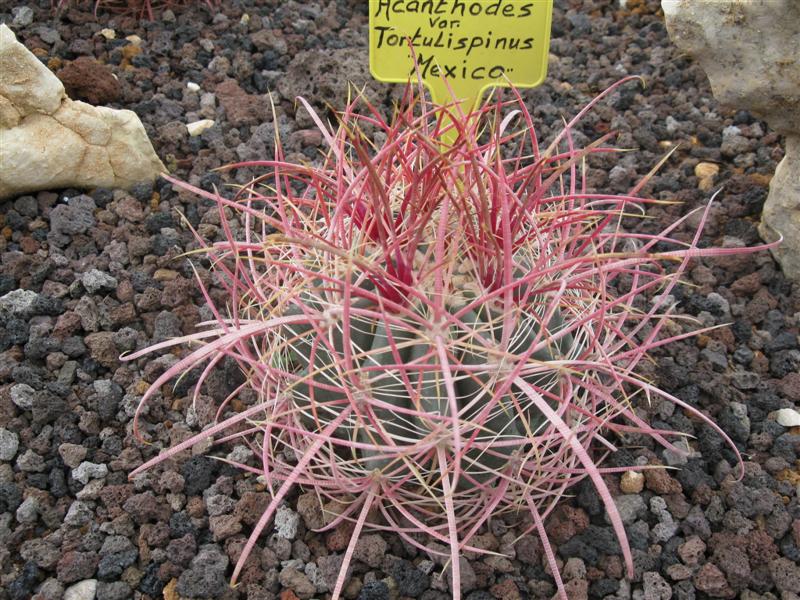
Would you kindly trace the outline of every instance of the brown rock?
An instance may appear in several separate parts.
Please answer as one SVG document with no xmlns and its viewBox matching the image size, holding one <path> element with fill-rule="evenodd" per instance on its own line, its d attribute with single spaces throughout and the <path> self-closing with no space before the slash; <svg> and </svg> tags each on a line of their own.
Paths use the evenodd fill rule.
<svg viewBox="0 0 800 600">
<path fill-rule="evenodd" d="M 756 293 L 752 300 L 745 306 L 745 316 L 752 321 L 759 324 L 763 319 L 768 311 L 777 307 L 777 300 L 771 295 L 767 289 L 762 287 Z"/>
<path fill-rule="evenodd" d="M 800 373 L 793 372 L 788 374 L 779 382 L 778 387 L 781 393 L 794 402 L 800 401 Z"/>
<path fill-rule="evenodd" d="M 781 557 L 774 560 L 769 563 L 769 570 L 773 580 L 778 590 L 782 592 L 782 597 L 792 597 L 788 594 L 800 594 L 800 567 L 789 559 L 784 557 Z"/>
<path fill-rule="evenodd" d="M 218 542 L 226 539 L 238 533 L 242 530 L 242 525 L 239 519 L 236 515 L 220 515 L 218 516 L 213 516 L 209 518 L 209 527 L 213 535 L 214 541 Z"/>
<path fill-rule="evenodd" d="M 91 352 L 91 357 L 104 367 L 113 368 L 117 366 L 119 362 L 119 352 L 114 342 L 115 333 L 111 332 L 99 332 L 90 334 L 85 338 L 85 342 Z"/>
<path fill-rule="evenodd" d="M 574 579 L 565 583 L 564 586 L 566 590 L 567 597 L 571 600 L 588 600 L 588 589 L 589 585 L 587 580 L 583 579 Z"/>
<path fill-rule="evenodd" d="M 313 492 L 309 492 L 299 496 L 297 503 L 297 511 L 302 517 L 307 529 L 313 530 L 321 528 L 325 525 L 323 510 L 317 495 Z"/>
<path fill-rule="evenodd" d="M 670 579 L 674 581 L 680 581 L 692 578 L 692 568 L 680 563 L 676 563 L 667 567 L 666 572 Z"/>
<path fill-rule="evenodd" d="M 104 105 L 115 101 L 120 97 L 121 91 L 120 83 L 115 77 L 109 67 L 90 57 L 82 56 L 68 63 L 55 74 L 62 81 L 69 96 L 73 99 L 83 100 L 94 105 Z"/>
<path fill-rule="evenodd" d="M 503 600 L 517 600 L 521 599 L 520 591 L 512 579 L 506 579 L 501 582 L 491 587 L 490 592 L 496 598 Z"/>
<path fill-rule="evenodd" d="M 282 570 L 279 576 L 279 581 L 282 586 L 293 591 L 300 600 L 307 600 L 313 597 L 316 592 L 316 587 L 305 574 L 291 567 L 287 567 Z"/>
<path fill-rule="evenodd" d="M 124 502 L 123 508 L 133 519 L 137 523 L 142 524 L 149 521 L 153 521 L 166 520 L 169 515 L 169 511 L 167 507 L 159 503 L 155 496 L 151 491 L 133 495 Z"/>
<path fill-rule="evenodd" d="M 691 536 L 682 544 L 678 547 L 677 552 L 682 561 L 686 564 L 690 566 L 698 564 L 705 553 L 706 547 L 705 542 L 697 536 Z"/>
<path fill-rule="evenodd" d="M 346 521 L 343 521 L 327 535 L 326 540 L 327 549 L 333 552 L 337 552 L 344 551 L 347 547 L 350 541 L 354 528 L 354 524 Z"/>
<path fill-rule="evenodd" d="M 745 536 L 744 547 L 752 565 L 761 565 L 766 564 L 779 556 L 779 551 L 774 539 L 764 529 L 755 529 Z"/>
<path fill-rule="evenodd" d="M 714 598 L 734 598 L 736 594 L 730 586 L 721 570 L 717 566 L 712 563 L 705 563 L 694 576 L 693 581 L 696 588 Z"/>
<path fill-rule="evenodd" d="M 228 120 L 233 126 L 237 127 L 241 125 L 254 124 L 266 121 L 270 118 L 269 111 L 269 103 L 261 97 L 247 94 L 234 79 L 226 79 L 215 87 L 215 94 L 220 103 L 225 110 Z"/>
<path fill-rule="evenodd" d="M 164 600 L 180 600 L 180 597 L 177 591 L 177 579 L 173 577 L 169 582 L 163 589 L 163 596 Z"/>
<path fill-rule="evenodd" d="M 69 551 L 59 561 L 57 567 L 57 574 L 58 580 L 62 583 L 70 583 L 90 578 L 94 573 L 99 561 L 98 555 L 94 552 L 79 552 Z"/>
<path fill-rule="evenodd" d="M 373 568 L 378 568 L 381 564 L 386 553 L 388 546 L 381 536 L 376 534 L 362 535 L 356 543 L 353 555 L 355 559 L 364 563 Z"/>
<path fill-rule="evenodd" d="M 549 537 L 554 544 L 562 544 L 566 542 L 576 535 L 580 533 L 588 527 L 589 521 L 588 515 L 581 508 L 575 508 L 565 505 L 563 505 L 554 511 L 553 515 L 548 522 L 546 528 Z"/>
<path fill-rule="evenodd" d="M 742 277 L 733 282 L 730 287 L 732 292 L 738 295 L 753 295 L 761 286 L 761 277 L 759 272 L 755 272 Z"/>
<path fill-rule="evenodd" d="M 269 504 L 269 496 L 265 493 L 249 492 L 245 492 L 240 500 L 238 501 L 234 510 L 234 514 L 246 525 L 251 526 L 257 522 Z"/>
<path fill-rule="evenodd" d="M 646 482 L 646 488 L 660 495 L 674 494 L 678 494 L 682 492 L 682 487 L 680 483 L 669 475 L 665 469 L 661 468 L 655 469 L 648 469 L 644 471 L 644 475 Z"/>
<path fill-rule="evenodd" d="M 642 491 L 644 484 L 645 477 L 641 473 L 634 471 L 627 471 L 621 476 L 620 487 L 621 491 L 625 494 L 637 494 Z"/>
<path fill-rule="evenodd" d="M 75 333 L 81 326 L 81 318 L 76 312 L 68 311 L 59 316 L 52 333 L 53 337 L 60 339 L 67 337 Z"/>
</svg>

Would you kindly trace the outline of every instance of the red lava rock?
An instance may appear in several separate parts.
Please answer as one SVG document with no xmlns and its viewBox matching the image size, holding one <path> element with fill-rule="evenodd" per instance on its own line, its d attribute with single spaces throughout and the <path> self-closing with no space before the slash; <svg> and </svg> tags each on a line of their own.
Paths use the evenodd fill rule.
<svg viewBox="0 0 800 600">
<path fill-rule="evenodd" d="M 85 342 L 90 351 L 92 358 L 104 367 L 113 368 L 119 364 L 119 352 L 114 341 L 115 333 L 106 331 L 92 333 L 85 338 Z"/>
<path fill-rule="evenodd" d="M 150 547 L 163 547 L 170 541 L 170 533 L 168 524 L 161 522 L 150 524 L 146 524 L 141 527 L 140 536 Z"/>
<path fill-rule="evenodd" d="M 616 579 L 622 578 L 624 574 L 624 570 L 621 558 L 616 555 L 603 555 L 600 560 L 600 564 L 608 577 Z"/>
<path fill-rule="evenodd" d="M 680 563 L 676 563 L 669 566 L 666 570 L 667 575 L 674 581 L 680 581 L 692 578 L 692 569 L 686 565 Z"/>
<path fill-rule="evenodd" d="M 294 132 L 289 138 L 290 145 L 296 145 L 302 147 L 311 147 L 320 146 L 322 143 L 322 134 L 319 130 L 313 129 L 306 129 Z"/>
<path fill-rule="evenodd" d="M 33 254 L 37 252 L 40 248 L 40 244 L 33 238 L 29 236 L 23 236 L 20 240 L 19 244 L 22 251 L 26 254 Z"/>
<path fill-rule="evenodd" d="M 800 401 L 800 373 L 792 372 L 783 377 L 778 384 L 778 388 L 783 395 L 795 402 Z"/>
<path fill-rule="evenodd" d="M 304 573 L 292 567 L 286 567 L 281 572 L 279 576 L 279 581 L 282 586 L 293 592 L 293 595 L 301 600 L 308 600 L 315 594 L 316 588 L 314 585 Z"/>
<path fill-rule="evenodd" d="M 571 600 L 588 600 L 588 589 L 589 585 L 587 580 L 583 579 L 573 579 L 564 584 L 567 596 Z"/>
<path fill-rule="evenodd" d="M 157 501 L 154 493 L 149 491 L 132 496 L 124 503 L 123 508 L 133 519 L 136 523 L 144 523 L 150 521 L 166 520 L 169 516 L 167 508 Z"/>
<path fill-rule="evenodd" d="M 241 125 L 254 124 L 266 121 L 269 117 L 269 103 L 262 97 L 247 94 L 234 79 L 227 79 L 216 86 L 214 91 L 218 100 L 225 110 L 228 120 L 233 126 L 237 127 Z"/>
<path fill-rule="evenodd" d="M 754 323 L 760 323 L 768 311 L 777 307 L 777 300 L 771 295 L 767 289 L 762 287 L 758 289 L 753 298 L 745 307 L 745 316 Z"/>
<path fill-rule="evenodd" d="M 378 568 L 381 564 L 388 548 L 388 544 L 380 535 L 374 534 L 361 536 L 356 544 L 353 555 L 355 559 L 360 561 L 373 568 Z"/>
<path fill-rule="evenodd" d="M 677 552 L 682 561 L 686 564 L 690 566 L 698 564 L 705 552 L 706 548 L 705 542 L 697 536 L 691 536 L 682 544 L 678 547 Z"/>
<path fill-rule="evenodd" d="M 123 194 L 120 198 L 113 203 L 113 212 L 122 219 L 135 223 L 142 221 L 145 215 L 142 203 L 134 197 L 127 194 Z M 128 243 L 130 249 L 131 240 Z"/>
<path fill-rule="evenodd" d="M 297 502 L 297 512 L 300 514 L 307 529 L 313 530 L 322 528 L 325 524 L 324 514 L 317 495 L 313 492 L 308 492 L 299 496 Z"/>
<path fill-rule="evenodd" d="M 341 523 L 326 536 L 326 545 L 328 549 L 333 552 L 343 551 L 346 549 L 351 537 L 354 528 L 354 524 L 346 521 Z"/>
<path fill-rule="evenodd" d="M 667 505 L 669 511 L 672 516 L 679 519 L 685 519 L 691 509 L 691 506 L 682 493 L 665 495 L 664 499 Z"/>
<path fill-rule="evenodd" d="M 741 551 L 740 547 L 726 544 L 716 549 L 713 558 L 714 563 L 719 566 L 724 573 L 728 582 L 732 588 L 738 591 L 746 588 L 751 579 L 751 570 L 749 562 L 745 553 Z"/>
<path fill-rule="evenodd" d="M 789 594 L 800 594 L 800 566 L 785 557 L 781 557 L 774 560 L 769 563 L 769 570 L 776 587 L 780 591 Z"/>
<path fill-rule="evenodd" d="M 79 315 L 75 312 L 71 311 L 67 311 L 58 317 L 57 321 L 52 333 L 52 336 L 56 338 L 62 339 L 71 335 L 78 331 L 81 326 L 81 320 Z"/>
<path fill-rule="evenodd" d="M 234 515 L 218 515 L 209 518 L 209 527 L 213 535 L 214 541 L 218 542 L 226 539 L 238 533 L 242 530 L 242 525 L 238 517 Z"/>
<path fill-rule="evenodd" d="M 779 552 L 774 540 L 767 531 L 760 529 L 756 529 L 744 536 L 744 547 L 752 565 L 765 564 L 773 559 L 778 557 Z"/>
<path fill-rule="evenodd" d="M 712 563 L 706 563 L 700 569 L 693 578 L 693 582 L 696 588 L 714 598 L 734 598 L 736 593 L 730 586 L 721 570 Z"/>
<path fill-rule="evenodd" d="M 733 282 L 730 287 L 731 291 L 739 295 L 751 295 L 756 293 L 761 286 L 761 278 L 759 272 L 755 272 L 742 277 Z"/>
<path fill-rule="evenodd" d="M 179 538 L 170 541 L 166 549 L 170 561 L 183 567 L 188 567 L 197 550 L 196 542 L 192 534 L 189 533 Z"/>
<path fill-rule="evenodd" d="M 549 537 L 554 544 L 562 544 L 566 542 L 576 535 L 580 533 L 588 527 L 589 523 L 589 516 L 580 508 L 575 508 L 565 505 L 563 505 L 554 511 L 553 515 L 549 520 L 546 529 Z"/>
<path fill-rule="evenodd" d="M 542 552 L 541 544 L 537 537 L 533 535 L 525 535 L 517 541 L 514 547 L 517 559 L 526 564 L 533 565 L 538 565 Z"/>
<path fill-rule="evenodd" d="M 82 100 L 94 105 L 104 105 L 118 100 L 121 94 L 121 86 L 109 67 L 90 57 L 82 56 L 68 63 L 55 74 L 62 82 L 71 99 Z"/>
<path fill-rule="evenodd" d="M 190 301 L 192 293 L 196 290 L 196 282 L 179 276 L 178 278 L 164 283 L 164 289 L 160 300 L 162 305 L 166 307 L 176 307 Z"/>
<path fill-rule="evenodd" d="M 246 525 L 251 526 L 257 522 L 270 502 L 269 496 L 265 493 L 249 492 L 245 492 L 239 501 L 238 501 L 234 510 L 234 514 Z"/>
<path fill-rule="evenodd" d="M 57 567 L 57 574 L 58 580 L 62 583 L 70 583 L 90 578 L 94 573 L 99 561 L 98 555 L 94 552 L 78 552 L 72 551 L 66 553 L 59 561 Z"/>
<path fill-rule="evenodd" d="M 100 499 L 105 506 L 110 508 L 121 506 L 132 494 L 134 490 L 134 486 L 131 484 L 121 484 L 119 485 L 106 485 L 100 492 Z"/>
<path fill-rule="evenodd" d="M 505 579 L 505 580 L 491 587 L 490 592 L 494 597 L 503 600 L 516 600 L 521 599 L 521 595 L 517 586 L 512 579 Z"/>
<path fill-rule="evenodd" d="M 644 471 L 647 489 L 652 491 L 659 495 L 678 494 L 682 493 L 682 486 L 677 480 L 671 477 L 665 469 L 660 468 L 658 469 L 648 469 Z"/>
</svg>

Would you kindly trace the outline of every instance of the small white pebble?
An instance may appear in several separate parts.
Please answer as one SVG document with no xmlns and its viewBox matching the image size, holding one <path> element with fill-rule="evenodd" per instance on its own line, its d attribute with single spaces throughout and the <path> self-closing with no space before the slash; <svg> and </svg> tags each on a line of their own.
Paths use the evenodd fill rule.
<svg viewBox="0 0 800 600">
<path fill-rule="evenodd" d="M 116 33 L 114 29 L 106 28 L 99 30 L 99 34 L 108 40 L 112 40 L 116 38 Z"/>
<path fill-rule="evenodd" d="M 186 86 L 190 91 L 195 92 L 199 91 L 200 90 L 200 86 L 196 83 L 192 82 L 188 82 Z"/>
<path fill-rule="evenodd" d="M 793 409 L 785 408 L 777 411 L 775 415 L 776 417 L 776 421 L 781 425 L 785 427 L 796 427 L 800 426 L 800 412 Z"/>
<path fill-rule="evenodd" d="M 188 123 L 186 126 L 190 136 L 194 137 L 199 135 L 214 125 L 216 121 L 209 119 L 204 119 L 192 123 Z"/>
<path fill-rule="evenodd" d="M 130 35 L 125 37 L 125 39 L 135 46 L 141 46 L 142 44 L 142 38 L 141 38 L 137 35 Z"/>
</svg>

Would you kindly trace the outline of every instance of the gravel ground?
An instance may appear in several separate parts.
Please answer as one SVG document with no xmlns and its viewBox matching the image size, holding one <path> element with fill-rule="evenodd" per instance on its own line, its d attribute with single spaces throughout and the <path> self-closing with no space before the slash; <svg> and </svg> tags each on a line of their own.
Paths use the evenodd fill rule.
<svg viewBox="0 0 800 600">
<path fill-rule="evenodd" d="M 235 591 L 227 586 L 232 566 L 268 497 L 262 485 L 208 456 L 251 460 L 247 447 L 200 447 L 129 483 L 127 473 L 163 448 L 186 438 L 214 419 L 215 406 L 240 380 L 230 364 L 215 372 L 195 408 L 187 401 L 195 373 L 153 400 L 140 421 L 149 446 L 132 436 L 132 413 L 148 383 L 177 359 L 172 355 L 120 364 L 118 355 L 191 330 L 206 314 L 188 262 L 181 254 L 196 245 L 179 212 L 208 240 L 220 237 L 219 214 L 210 204 L 161 183 L 132 190 L 51 191 L 0 202 L 0 599 L 121 600 L 127 598 L 324 599 L 335 578 L 349 535 L 346 525 L 324 535 L 311 532 L 323 519 L 312 495 L 294 494 L 259 542 Z M 685 285 L 673 293 L 681 311 L 707 324 L 733 324 L 657 352 L 648 368 L 659 385 L 716 418 L 745 455 L 745 478 L 737 482 L 733 454 L 712 431 L 670 404 L 640 402 L 639 411 L 657 426 L 693 434 L 689 461 L 665 455 L 647 440 L 629 438 L 610 464 L 670 464 L 680 469 L 647 471 L 646 479 L 607 477 L 629 530 L 637 570 L 633 582 L 624 580 L 620 550 L 591 485 L 581 486 L 548 523 L 572 598 L 668 600 L 702 598 L 791 599 L 800 598 L 800 430 L 779 426 L 773 411 L 800 403 L 800 287 L 787 282 L 768 253 L 695 262 Z M 210 170 L 231 161 L 269 157 L 274 130 L 265 92 L 274 91 L 280 132 L 291 161 L 317 158 L 322 138 L 292 99 L 300 93 L 323 111 L 343 98 L 347 81 L 368 82 L 366 2 L 353 0 L 227 1 L 213 16 L 203 6 L 146 23 L 83 9 L 54 18 L 49 1 L 17 3 L 1 0 L 0 17 L 65 82 L 72 97 L 133 110 L 141 117 L 158 153 L 176 175 L 204 188 L 251 177 L 248 171 L 219 174 Z M 678 54 L 669 42 L 656 1 L 559 0 L 555 10 L 548 83 L 525 93 L 545 139 L 599 91 L 628 73 L 646 77 L 646 89 L 629 84 L 583 122 L 586 140 L 618 129 L 619 145 L 636 151 L 594 162 L 589 181 L 595 188 L 623 192 L 677 143 L 680 147 L 646 189 L 651 196 L 683 202 L 652 209 L 643 230 L 660 228 L 722 189 L 702 242 L 729 247 L 758 244 L 756 225 L 771 174 L 782 155 L 779 137 L 747 112 L 730 112 L 717 106 L 702 70 Z M 536 537 L 517 538 L 518 521 L 498 519 L 473 542 L 506 557 L 468 556 L 461 569 L 467 600 L 550 598 L 555 589 Z M 451 598 L 441 566 L 394 536 L 368 534 L 358 543 L 347 599 Z M 369 96 L 388 108 L 400 90 L 370 82 Z M 217 124 L 197 137 L 189 137 L 184 123 L 211 117 Z M 116 30 L 115 40 L 99 33 L 104 27 Z"/>
</svg>

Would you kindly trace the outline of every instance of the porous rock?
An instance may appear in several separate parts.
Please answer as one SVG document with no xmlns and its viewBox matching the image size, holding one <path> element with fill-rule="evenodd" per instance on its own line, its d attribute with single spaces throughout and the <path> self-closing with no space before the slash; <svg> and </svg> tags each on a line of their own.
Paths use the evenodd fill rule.
<svg viewBox="0 0 800 600">
<path fill-rule="evenodd" d="M 64 85 L 70 97 L 82 100 L 94 105 L 104 104 L 118 100 L 121 92 L 120 85 L 109 67 L 100 63 L 92 57 L 82 56 L 68 63 L 57 72 L 58 77 Z"/>
<path fill-rule="evenodd" d="M 680 49 L 698 62 L 708 75 L 714 95 L 721 104 L 748 111 L 765 120 L 778 132 L 786 136 L 786 153 L 770 183 L 770 191 L 764 206 L 759 232 L 764 240 L 771 242 L 783 238 L 783 243 L 772 251 L 788 278 L 800 282 L 800 55 L 795 50 L 800 33 L 800 5 L 794 0 L 772 0 L 768 2 L 753 2 L 749 0 L 661 0 L 670 37 Z"/>
<path fill-rule="evenodd" d="M 139 118 L 133 111 L 97 107 L 69 99 L 60 80 L 17 40 L 13 32 L 5 24 L 0 24 L 0 104 L 0 191 L 0 200 L 34 191 L 64 188 L 132 188 L 135 184 L 153 180 L 166 169 L 155 153 Z"/>
</svg>

